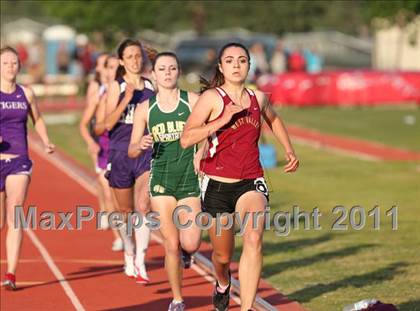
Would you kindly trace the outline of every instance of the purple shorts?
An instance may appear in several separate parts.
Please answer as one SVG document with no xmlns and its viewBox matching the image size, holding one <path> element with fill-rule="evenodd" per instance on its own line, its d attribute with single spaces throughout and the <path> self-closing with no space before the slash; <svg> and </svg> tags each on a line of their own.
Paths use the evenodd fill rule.
<svg viewBox="0 0 420 311">
<path fill-rule="evenodd" d="M 100 150 L 98 154 L 97 161 L 97 171 L 105 170 L 107 165 L 108 160 L 109 148 L 109 136 L 108 132 L 104 133 L 98 137 L 98 143 L 100 147 Z"/>
<path fill-rule="evenodd" d="M 134 159 L 128 157 L 127 151 L 110 150 L 108 159 L 107 168 L 105 175 L 109 182 L 110 187 L 115 188 L 131 188 L 135 183 L 136 178 L 143 174 L 145 172 L 150 170 L 150 164 L 152 152 L 151 150 L 143 154 L 139 157 Z"/>
<path fill-rule="evenodd" d="M 15 158 L 3 160 L 0 160 L 0 191 L 5 191 L 6 179 L 9 175 L 26 175 L 30 176 L 32 172 L 32 162 L 27 155 L 19 156 Z"/>
<path fill-rule="evenodd" d="M 109 151 L 102 148 L 101 148 L 99 153 L 98 154 L 97 159 L 97 163 L 96 172 L 99 173 L 103 170 L 105 170 L 107 166 L 108 159 L 108 155 Z"/>
</svg>

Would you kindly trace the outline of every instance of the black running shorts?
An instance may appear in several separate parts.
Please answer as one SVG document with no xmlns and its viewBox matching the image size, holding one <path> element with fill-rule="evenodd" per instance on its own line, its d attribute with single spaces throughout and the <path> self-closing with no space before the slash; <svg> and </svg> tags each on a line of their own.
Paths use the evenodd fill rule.
<svg viewBox="0 0 420 311">
<path fill-rule="evenodd" d="M 214 217 L 219 213 L 234 213 L 235 211 L 236 203 L 243 194 L 250 191 L 256 191 L 262 193 L 266 198 L 268 203 L 269 198 L 268 189 L 264 178 L 262 177 L 254 179 L 246 179 L 232 183 L 225 183 L 211 179 L 207 176 L 204 176 L 201 185 L 201 196 L 202 210 L 210 214 Z"/>
</svg>

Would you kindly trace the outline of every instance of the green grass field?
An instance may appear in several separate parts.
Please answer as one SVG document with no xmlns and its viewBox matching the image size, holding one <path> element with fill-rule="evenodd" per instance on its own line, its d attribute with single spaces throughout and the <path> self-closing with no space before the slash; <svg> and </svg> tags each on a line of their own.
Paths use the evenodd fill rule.
<svg viewBox="0 0 420 311">
<path fill-rule="evenodd" d="M 374 141 L 392 146 L 411 150 L 420 151 L 420 106 L 415 107 L 411 107 L 405 108 L 380 107 L 376 108 L 353 108 L 339 109 L 331 107 L 323 108 L 306 108 L 302 109 L 287 107 L 277 108 L 277 110 L 286 122 L 293 124 L 300 125 L 316 129 L 323 132 Z M 414 124 L 409 123 L 414 121 Z"/>
<path fill-rule="evenodd" d="M 291 176 L 283 173 L 280 167 L 265 172 L 271 191 L 271 213 L 292 211 L 293 206 L 298 205 L 301 211 L 310 212 L 317 206 L 322 214 L 319 220 L 322 230 L 303 230 L 303 220 L 299 222 L 300 228 L 292 228 L 288 236 L 278 236 L 274 230 L 266 232 L 264 239 L 264 257 L 263 276 L 280 291 L 300 303 L 308 310 L 321 311 L 343 310 L 344 305 L 372 297 L 396 305 L 403 311 L 420 310 L 420 216 L 418 199 L 420 195 L 420 162 L 379 162 L 365 161 L 303 146 L 295 146 L 301 162 L 300 170 Z M 322 131 L 366 139 L 414 150 L 420 150 L 418 138 L 420 117 L 419 110 L 364 109 L 350 110 L 336 110 L 331 108 L 298 110 L 289 108 L 280 110 L 285 121 L 319 129 Z M 52 139 L 59 147 L 73 156 L 84 165 L 91 166 L 85 147 L 78 133 L 78 125 L 51 125 L 49 131 Z M 342 205 L 349 214 L 353 206 L 359 205 L 366 216 L 366 225 L 357 231 L 349 226 L 349 215 L 342 221 L 350 227 L 344 231 L 333 230 L 332 225 L 340 216 L 331 212 L 336 205 Z M 417 119 L 416 125 L 406 127 L 396 121 L 406 114 L 414 114 Z M 391 218 L 384 213 L 397 205 L 398 229 L 392 230 Z M 367 215 L 376 205 L 380 211 L 379 230 L 374 230 L 373 217 Z M 238 236 L 235 259 L 238 259 L 241 241 Z M 360 214 L 356 213 L 355 221 L 359 222 Z M 278 154 L 280 160 L 284 155 Z"/>
</svg>

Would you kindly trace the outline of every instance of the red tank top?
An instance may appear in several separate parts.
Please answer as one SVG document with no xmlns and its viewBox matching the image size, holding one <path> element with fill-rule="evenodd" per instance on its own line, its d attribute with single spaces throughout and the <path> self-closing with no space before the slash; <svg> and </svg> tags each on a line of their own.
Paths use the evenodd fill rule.
<svg viewBox="0 0 420 311">
<path fill-rule="evenodd" d="M 206 157 L 201 162 L 201 169 L 205 174 L 235 179 L 251 179 L 258 178 L 263 176 L 263 170 L 259 160 L 259 154 L 258 143 L 260 135 L 261 125 L 261 119 L 260 108 L 256 97 L 253 91 L 246 89 L 250 97 L 251 104 L 249 108 L 238 113 L 233 116 L 230 122 L 209 137 L 209 149 Z M 225 111 L 224 107 L 228 104 L 232 101 L 225 91 L 220 88 L 215 88 L 222 98 L 224 106 L 222 111 L 217 119 L 221 117 Z"/>
</svg>

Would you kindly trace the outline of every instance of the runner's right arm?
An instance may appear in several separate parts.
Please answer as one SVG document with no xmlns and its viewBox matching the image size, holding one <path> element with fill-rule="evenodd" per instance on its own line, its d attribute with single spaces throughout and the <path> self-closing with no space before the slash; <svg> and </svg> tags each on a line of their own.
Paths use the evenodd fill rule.
<svg viewBox="0 0 420 311">
<path fill-rule="evenodd" d="M 194 168 L 195 173 L 198 174 L 200 173 L 200 165 L 201 161 L 205 156 L 208 150 L 208 145 L 207 140 L 204 140 L 197 144 L 197 150 L 194 156 L 193 162 Z M 199 94 L 192 92 L 188 92 L 188 101 L 191 107 L 191 109 L 193 109 L 198 101 L 199 97 Z"/>
<path fill-rule="evenodd" d="M 120 87 L 118 81 L 113 81 L 110 87 L 109 93 L 107 98 L 106 109 L 107 110 L 105 122 L 105 127 L 109 132 L 116 124 L 132 98 L 134 91 L 134 85 L 127 83 L 125 91 L 125 95 L 121 102 L 118 105 L 120 93 Z"/>
<path fill-rule="evenodd" d="M 144 135 L 144 132 L 147 125 L 147 120 L 149 105 L 149 101 L 147 100 L 138 105 L 134 113 L 133 127 L 132 130 L 130 142 L 128 149 L 128 156 L 131 158 L 135 158 L 141 155 L 142 151 L 149 149 L 153 144 L 153 139 L 151 134 L 147 135 Z"/>
</svg>

